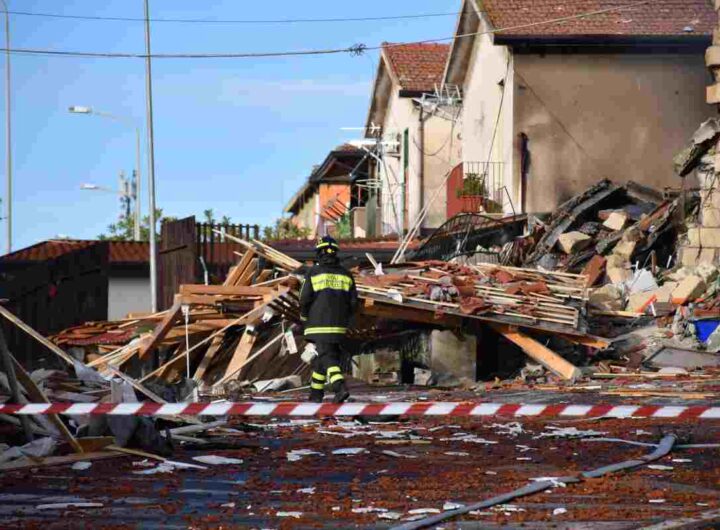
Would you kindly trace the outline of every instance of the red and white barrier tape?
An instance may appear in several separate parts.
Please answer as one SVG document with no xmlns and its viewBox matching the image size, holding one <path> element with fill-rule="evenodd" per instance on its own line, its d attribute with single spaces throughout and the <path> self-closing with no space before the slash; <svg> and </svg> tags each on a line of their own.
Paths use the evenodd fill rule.
<svg viewBox="0 0 720 530">
<path fill-rule="evenodd" d="M 720 419 L 720 406 L 622 405 L 599 404 L 593 405 L 563 404 L 518 404 L 459 402 L 412 402 L 323 404 L 287 402 L 237 402 L 207 403 L 180 403 L 162 404 L 146 402 L 114 404 L 110 403 L 88 404 L 59 403 L 45 404 L 0 404 L 0 413 L 22 415 L 66 414 L 165 416 L 181 415 L 293 417 L 334 416 L 418 416 L 489 417 L 498 416 L 521 417 L 576 417 L 714 419 Z"/>
</svg>

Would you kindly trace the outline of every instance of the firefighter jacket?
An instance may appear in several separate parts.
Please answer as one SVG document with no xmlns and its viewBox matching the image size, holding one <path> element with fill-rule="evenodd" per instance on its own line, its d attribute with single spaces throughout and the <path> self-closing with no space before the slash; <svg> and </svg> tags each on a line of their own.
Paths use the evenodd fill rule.
<svg viewBox="0 0 720 530">
<path fill-rule="evenodd" d="M 300 300 L 301 317 L 305 328 L 304 334 L 307 339 L 313 342 L 340 342 L 347 330 L 351 319 L 357 307 L 358 301 L 356 287 L 351 274 L 340 265 L 336 257 L 323 256 L 319 264 L 312 267 L 306 275 L 301 289 Z"/>
</svg>

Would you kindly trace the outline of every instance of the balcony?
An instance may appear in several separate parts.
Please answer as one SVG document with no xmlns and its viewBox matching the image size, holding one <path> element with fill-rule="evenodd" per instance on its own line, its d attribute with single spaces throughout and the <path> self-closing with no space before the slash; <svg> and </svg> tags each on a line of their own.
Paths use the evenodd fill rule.
<svg viewBox="0 0 720 530">
<path fill-rule="evenodd" d="M 506 195 L 504 179 L 504 162 L 489 162 L 467 161 L 459 164 L 453 169 L 447 183 L 447 215 L 448 219 L 459 213 L 502 213 Z"/>
</svg>

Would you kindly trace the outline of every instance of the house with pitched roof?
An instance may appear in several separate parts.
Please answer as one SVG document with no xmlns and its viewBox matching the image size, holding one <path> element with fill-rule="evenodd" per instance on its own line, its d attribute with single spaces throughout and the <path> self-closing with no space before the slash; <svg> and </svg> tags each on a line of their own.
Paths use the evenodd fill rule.
<svg viewBox="0 0 720 530">
<path fill-rule="evenodd" d="M 334 233 L 339 222 L 347 217 L 351 227 L 358 227 L 345 236 L 365 237 L 365 206 L 366 191 L 354 184 L 355 176 L 367 175 L 367 153 L 357 147 L 345 143 L 330 151 L 321 164 L 315 166 L 307 180 L 288 202 L 284 210 L 290 217 L 291 222 L 299 228 L 308 230 L 308 237 L 312 239 Z"/>
<path fill-rule="evenodd" d="M 378 217 L 381 234 L 402 233 L 409 230 L 424 210 L 428 210 L 422 226 L 426 228 L 436 228 L 445 221 L 444 199 L 436 200 L 436 191 L 443 188 L 444 179 L 459 158 L 459 144 L 453 109 L 446 107 L 438 98 L 450 46 L 443 44 L 398 44 L 384 43 L 381 51 L 366 122 L 366 137 L 371 145 L 370 175 L 366 183 L 369 190 L 368 219 Z M 377 215 L 370 211 L 377 206 Z"/>
<path fill-rule="evenodd" d="M 600 179 L 631 180 L 658 188 L 680 186 L 671 161 L 709 112 L 702 98 L 709 80 L 703 56 L 718 20 L 710 0 L 660 0 L 623 7 L 613 0 L 464 0 L 443 79 L 444 84 L 461 88 L 463 99 L 461 125 L 463 162 L 454 168 L 447 189 L 448 216 L 462 208 L 455 193 L 471 175 L 484 178 L 486 194 L 506 211 L 547 212 Z"/>
</svg>

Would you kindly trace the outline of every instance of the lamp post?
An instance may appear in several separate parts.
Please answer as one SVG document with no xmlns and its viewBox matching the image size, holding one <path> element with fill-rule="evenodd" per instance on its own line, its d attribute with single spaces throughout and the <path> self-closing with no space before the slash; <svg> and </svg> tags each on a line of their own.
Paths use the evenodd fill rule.
<svg viewBox="0 0 720 530">
<path fill-rule="evenodd" d="M 130 214 L 130 205 L 133 200 L 137 201 L 137 188 L 132 185 L 125 177 L 123 172 L 121 170 L 119 177 L 119 188 L 117 190 L 91 183 L 87 183 L 81 184 L 80 189 L 86 191 L 97 191 L 114 194 L 120 197 L 124 213 L 127 218 Z M 134 231 L 139 231 L 140 225 L 137 216 L 134 221 Z"/>
<path fill-rule="evenodd" d="M 134 129 L 136 138 L 136 157 L 134 173 L 136 189 L 135 198 L 135 219 L 133 240 L 140 241 L 141 237 L 140 227 L 141 221 L 141 202 L 140 197 L 141 175 L 140 129 L 131 118 L 120 116 L 105 112 L 95 110 L 90 107 L 82 106 L 69 106 L 69 113 L 78 114 L 94 115 L 106 118 L 129 125 Z"/>
<path fill-rule="evenodd" d="M 144 0 L 146 59 L 146 112 L 148 143 L 148 187 L 150 203 L 149 220 L 150 274 L 152 311 L 157 313 L 157 257 L 155 231 L 155 177 L 154 144 L 153 111 L 151 56 L 151 47 L 149 1 Z"/>
<path fill-rule="evenodd" d="M 11 128 L 11 75 L 10 52 L 10 29 L 8 8 L 5 0 L 0 0 L 0 4 L 5 14 L 5 32 L 6 64 L 5 72 L 6 80 L 5 94 L 6 112 L 6 218 L 7 250 L 8 255 L 12 250 L 12 171 Z"/>
</svg>

